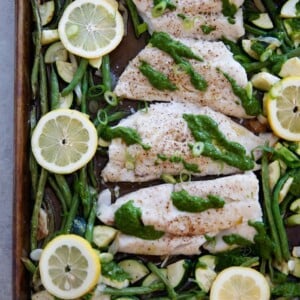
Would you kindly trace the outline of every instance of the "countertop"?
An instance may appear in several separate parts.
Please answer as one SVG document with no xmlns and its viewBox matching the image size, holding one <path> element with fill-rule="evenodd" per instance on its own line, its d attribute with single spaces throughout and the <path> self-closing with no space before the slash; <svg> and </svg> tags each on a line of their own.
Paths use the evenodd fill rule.
<svg viewBox="0 0 300 300">
<path fill-rule="evenodd" d="M 13 207 L 13 172 L 14 158 L 13 143 L 14 121 L 14 41 L 15 33 L 14 35 L 15 26 L 14 1 L 8 0 L 1 0 L 0 3 L 0 203 L 1 207 L 0 212 L 0 291 L 0 296 L 1 300 L 12 300 L 12 225 L 14 221 L 12 217 Z"/>
</svg>

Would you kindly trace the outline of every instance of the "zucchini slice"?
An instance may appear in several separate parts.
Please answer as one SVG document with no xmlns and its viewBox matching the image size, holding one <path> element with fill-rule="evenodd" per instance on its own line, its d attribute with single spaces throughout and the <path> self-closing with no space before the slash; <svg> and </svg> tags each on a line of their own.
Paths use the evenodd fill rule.
<svg viewBox="0 0 300 300">
<path fill-rule="evenodd" d="M 134 283 L 145 277 L 145 276 L 149 274 L 150 271 L 149 270 L 142 262 L 134 259 L 127 259 L 120 261 L 118 264 L 123 270 L 129 274 L 131 278 L 130 283 Z"/>
<path fill-rule="evenodd" d="M 198 285 L 203 291 L 207 293 L 210 289 L 213 282 L 217 275 L 217 274 L 214 269 L 216 264 L 216 257 L 212 255 L 204 255 L 199 258 L 195 270 L 195 278 Z"/>
<path fill-rule="evenodd" d="M 118 231 L 115 229 L 111 227 L 103 225 L 99 225 L 94 227 L 93 236 L 93 242 L 96 246 L 100 248 L 104 248 L 106 247 L 112 242 L 116 235 Z"/>
<path fill-rule="evenodd" d="M 190 269 L 191 263 L 189 260 L 185 259 L 182 259 L 178 261 L 167 266 L 167 277 L 172 287 L 176 288 L 177 287 L 181 285 L 185 281 L 188 276 L 188 273 Z"/>
<path fill-rule="evenodd" d="M 151 273 L 147 275 L 144 279 L 142 283 L 142 286 L 148 286 L 152 285 L 152 284 L 160 281 L 160 279 L 155 273 L 151 272 Z M 162 268 L 160 269 L 162 273 L 163 273 L 166 278 L 167 276 L 167 270 L 164 268 Z"/>
</svg>

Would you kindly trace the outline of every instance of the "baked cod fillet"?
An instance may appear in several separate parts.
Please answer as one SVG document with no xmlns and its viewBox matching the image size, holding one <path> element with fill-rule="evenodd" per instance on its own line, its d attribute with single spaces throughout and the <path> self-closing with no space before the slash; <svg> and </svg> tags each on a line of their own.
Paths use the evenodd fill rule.
<svg viewBox="0 0 300 300">
<path fill-rule="evenodd" d="M 230 77 L 234 79 L 239 86 L 245 88 L 248 82 L 246 73 L 243 67 L 233 58 L 232 54 L 222 42 L 209 42 L 200 40 L 186 39 L 181 39 L 180 42 L 187 46 L 197 55 L 203 59 L 203 61 L 198 61 L 193 58 L 190 62 L 195 71 L 201 75 L 207 83 L 207 87 L 205 92 L 195 88 L 191 82 L 190 77 L 186 72 L 182 72 L 171 56 L 159 49 L 150 45 L 143 49 L 128 65 L 120 77 L 114 90 L 117 96 L 124 98 L 135 100 L 152 101 L 172 101 L 189 103 L 193 103 L 202 106 L 208 106 L 227 115 L 242 118 L 247 118 L 251 117 L 245 111 L 238 96 L 235 95 L 229 82 L 221 72 L 227 73 Z M 147 62 L 151 67 L 167 76 L 172 83 L 176 85 L 177 89 L 173 91 L 165 90 L 160 90 L 151 85 L 147 77 L 143 75 L 139 68 L 142 61 Z"/>
<path fill-rule="evenodd" d="M 152 12 L 154 5 L 153 0 L 134 0 L 139 14 L 148 25 L 148 29 L 150 33 L 163 30 L 177 37 L 185 37 L 210 40 L 216 40 L 225 37 L 232 40 L 236 40 L 240 37 L 244 35 L 242 9 L 237 9 L 245 2 L 240 0 L 229 1 L 236 7 L 237 11 L 233 18 L 234 18 L 234 22 L 222 13 L 223 5 L 221 0 L 216 0 L 212 1 L 206 0 L 195 1 L 191 0 L 183 0 L 171 1 L 176 7 L 174 10 L 166 9 L 162 15 L 155 17 Z"/>
<path fill-rule="evenodd" d="M 229 174 L 241 172 L 239 168 L 229 165 L 222 161 L 213 159 L 207 156 L 201 155 L 195 157 L 191 150 L 190 145 L 195 144 L 195 140 L 189 127 L 187 122 L 183 117 L 184 114 L 202 115 L 209 117 L 218 124 L 218 128 L 229 141 L 237 142 L 244 147 L 246 151 L 245 155 L 249 155 L 256 147 L 264 145 L 268 141 L 275 142 L 274 136 L 270 134 L 265 134 L 257 136 L 245 128 L 224 115 L 214 111 L 207 107 L 199 107 L 193 104 L 173 103 L 159 103 L 150 105 L 147 111 L 139 111 L 121 121 L 118 126 L 133 128 L 138 132 L 142 139 L 143 143 L 152 147 L 148 150 L 144 150 L 141 146 L 136 144 L 128 146 L 119 138 L 113 139 L 108 149 L 109 160 L 102 172 L 103 180 L 109 182 L 140 182 L 158 179 L 164 174 L 173 175 L 178 175 L 183 171 L 187 171 L 183 163 L 171 161 L 173 156 L 177 156 L 185 162 L 190 164 L 194 164 L 198 166 L 198 172 L 190 172 L 198 176 Z M 255 151 L 258 159 L 260 153 Z M 159 159 L 163 157 L 168 159 Z"/>
<path fill-rule="evenodd" d="M 145 226 L 150 225 L 156 230 L 164 232 L 163 236 L 156 240 L 146 240 L 125 234 L 120 233 L 114 244 L 118 251 L 123 252 L 158 255 L 171 254 L 195 254 L 200 252 L 199 248 L 207 242 L 205 235 L 215 236 L 234 227 L 236 233 L 245 231 L 247 239 L 252 240 L 256 230 L 246 224 L 250 220 L 261 220 L 262 214 L 261 208 L 258 201 L 258 181 L 254 173 L 249 172 L 242 175 L 234 175 L 213 180 L 187 182 L 173 185 L 171 184 L 164 184 L 141 189 L 118 198 L 115 203 L 110 205 L 99 201 L 98 217 L 103 223 L 113 226 L 115 221 L 115 212 L 121 207 L 129 201 L 133 201 L 133 205 L 141 210 L 141 221 Z M 225 203 L 222 208 L 210 208 L 201 212 L 190 212 L 177 208 L 172 199 L 172 194 L 183 190 L 190 194 L 188 195 L 206 198 L 210 195 L 219 196 Z M 239 230 L 240 224 L 244 225 Z"/>
</svg>

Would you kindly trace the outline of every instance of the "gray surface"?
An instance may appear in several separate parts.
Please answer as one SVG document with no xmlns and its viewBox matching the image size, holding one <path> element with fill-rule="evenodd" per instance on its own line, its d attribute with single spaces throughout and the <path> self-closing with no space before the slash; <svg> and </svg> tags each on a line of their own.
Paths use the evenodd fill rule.
<svg viewBox="0 0 300 300">
<path fill-rule="evenodd" d="M 1 267 L 0 278 L 0 295 L 1 300 L 12 299 L 11 293 L 12 287 L 11 283 L 12 273 L 12 221 L 13 194 L 12 190 L 13 176 L 13 120 L 14 100 L 13 95 L 14 73 L 14 1 L 10 0 L 1 0 L 0 7 L 0 208 L 0 263 Z"/>
</svg>

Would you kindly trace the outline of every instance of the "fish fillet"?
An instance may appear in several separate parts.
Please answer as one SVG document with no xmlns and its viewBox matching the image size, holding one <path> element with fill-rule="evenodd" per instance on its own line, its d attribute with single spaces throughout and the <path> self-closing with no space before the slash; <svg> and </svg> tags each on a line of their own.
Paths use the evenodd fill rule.
<svg viewBox="0 0 300 300">
<path fill-rule="evenodd" d="M 111 204 L 105 203 L 98 201 L 98 217 L 103 223 L 114 226 L 114 215 L 117 209 L 130 200 L 132 200 L 135 207 L 141 208 L 142 214 L 141 218 L 144 225 L 151 225 L 157 230 L 165 232 L 164 236 L 158 240 L 148 241 L 138 238 L 120 234 L 115 242 L 114 246 L 121 252 L 125 252 L 156 255 L 173 254 L 195 254 L 199 253 L 199 249 L 206 241 L 204 235 L 214 236 L 225 230 L 236 227 L 239 232 L 238 225 L 243 224 L 249 227 L 247 224 L 248 220 L 260 220 L 262 216 L 262 212 L 258 199 L 258 181 L 255 175 L 251 171 L 241 175 L 234 175 L 213 180 L 187 182 L 173 185 L 171 184 L 164 184 L 141 189 L 118 198 L 115 203 Z M 181 191 L 182 189 L 186 190 L 191 195 L 201 197 L 206 197 L 210 195 L 220 196 L 225 202 L 224 208 L 210 209 L 197 213 L 192 213 L 178 210 L 173 204 L 171 198 L 171 192 Z M 243 229 L 247 233 L 246 237 L 252 240 L 255 230 Z M 135 247 L 131 246 L 135 243 Z"/>
<path fill-rule="evenodd" d="M 207 115 L 218 123 L 219 130 L 225 135 L 228 140 L 237 142 L 244 146 L 248 155 L 250 154 L 253 149 L 275 138 L 269 134 L 257 136 L 248 130 L 222 114 L 214 111 L 207 107 L 199 107 L 193 104 L 171 103 L 159 103 L 150 105 L 147 112 L 139 111 L 123 120 L 118 125 L 133 128 L 139 133 L 144 143 L 152 147 L 148 150 L 144 150 L 141 146 L 136 144 L 128 146 L 119 138 L 112 140 L 108 150 L 109 160 L 102 172 L 103 180 L 109 182 L 119 182 L 123 181 L 132 182 L 140 182 L 158 179 L 164 174 L 175 175 L 179 175 L 184 169 L 183 164 L 159 160 L 157 155 L 164 155 L 168 157 L 178 155 L 188 163 L 197 164 L 200 172 L 195 175 L 199 176 L 229 174 L 240 172 L 237 168 L 230 166 L 223 162 L 217 161 L 205 156 L 194 157 L 188 145 L 196 143 L 188 127 L 187 122 L 182 118 L 183 113 Z"/>
<path fill-rule="evenodd" d="M 225 37 L 232 40 L 236 40 L 244 34 L 243 18 L 242 9 L 238 9 L 238 10 L 234 17 L 235 22 L 230 22 L 227 16 L 224 16 L 222 12 L 222 1 L 220 0 L 211 1 L 207 0 L 198 1 L 186 0 L 172 1 L 176 6 L 176 10 L 166 10 L 160 17 L 152 17 L 153 0 L 134 0 L 139 14 L 148 25 L 148 29 L 150 33 L 163 30 L 177 37 L 185 37 L 210 40 L 216 40 Z M 239 0 L 229 1 L 238 8 L 242 5 L 243 1 Z M 208 26 L 214 29 L 209 32 L 202 31 L 202 26 Z"/>
<path fill-rule="evenodd" d="M 199 236 L 194 236 L 178 237 L 165 234 L 162 238 L 155 240 L 145 240 L 132 236 L 127 235 L 119 233 L 110 248 L 109 252 L 119 252 L 136 254 L 147 255 L 196 255 L 201 253 L 201 246 L 207 241 L 203 235 Z"/>
<path fill-rule="evenodd" d="M 154 47 L 148 46 L 141 51 L 128 65 L 120 77 L 114 90 L 117 96 L 133 100 L 156 101 L 172 101 L 193 103 L 202 106 L 208 106 L 227 115 L 242 118 L 249 118 L 243 107 L 239 98 L 235 95 L 229 82 L 218 69 L 226 73 L 235 80 L 238 85 L 242 87 L 246 86 L 248 82 L 246 73 L 244 69 L 232 56 L 232 54 L 222 42 L 210 42 L 199 40 L 185 39 L 180 41 L 192 49 L 195 54 L 203 58 L 203 62 L 191 60 L 191 64 L 196 71 L 204 77 L 208 85 L 206 91 L 201 91 L 195 88 L 190 81 L 190 77 L 184 72 L 179 70 L 177 66 L 169 55 L 162 51 Z M 140 61 L 144 61 L 148 63 L 155 69 L 166 75 L 177 86 L 177 90 L 171 91 L 159 90 L 151 85 L 147 78 L 139 71 Z"/>
</svg>

